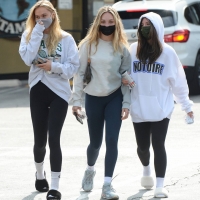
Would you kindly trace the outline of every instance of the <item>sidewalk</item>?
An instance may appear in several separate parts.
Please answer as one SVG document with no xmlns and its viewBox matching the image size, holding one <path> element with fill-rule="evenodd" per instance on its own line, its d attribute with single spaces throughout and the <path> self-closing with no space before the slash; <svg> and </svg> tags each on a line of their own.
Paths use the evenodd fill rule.
<svg viewBox="0 0 200 200">
<path fill-rule="evenodd" d="M 33 133 L 30 115 L 28 99 L 28 87 L 18 87 L 14 89 L 12 88 L 5 90 L 0 90 L 0 181 L 0 200 L 46 200 L 46 193 L 37 193 L 34 186 L 35 180 L 35 171 L 33 159 Z M 180 105 L 175 105 L 175 108 L 170 125 L 166 141 L 166 146 L 168 158 L 168 162 L 165 185 L 169 192 L 169 196 L 168 200 L 200 200 L 200 161 L 199 157 L 200 125 L 200 96 L 192 97 L 196 103 L 194 107 L 195 115 L 195 124 L 191 125 L 185 125 L 183 118 L 184 114 L 180 109 Z M 67 118 L 66 118 L 62 133 L 61 141 L 63 157 L 62 171 L 60 185 L 60 190 L 62 194 L 62 200 L 100 200 L 104 171 L 104 165 L 105 143 L 103 143 L 96 166 L 97 171 L 94 182 L 94 188 L 92 192 L 88 193 L 81 190 L 81 181 L 86 165 L 86 149 L 89 142 L 86 121 L 83 126 L 77 122 L 71 112 L 71 106 L 69 106 Z M 143 189 L 140 185 L 140 180 L 142 172 L 142 167 L 136 153 L 136 144 L 131 120 L 130 118 L 124 122 L 121 129 L 119 141 L 119 154 L 114 176 L 118 175 L 113 181 L 113 185 L 119 194 L 121 200 L 158 200 L 162 198 L 153 198 L 154 189 L 148 190 Z M 49 150 L 48 145 L 45 161 L 45 169 L 49 183 L 50 181 Z M 153 153 L 151 149 L 151 164 L 154 177 L 155 176 L 153 168 Z M 18 103 L 23 101 L 24 106 Z M 16 89 L 20 91 L 15 93 Z M 4 97 L 9 98 L 7 101 Z"/>
</svg>

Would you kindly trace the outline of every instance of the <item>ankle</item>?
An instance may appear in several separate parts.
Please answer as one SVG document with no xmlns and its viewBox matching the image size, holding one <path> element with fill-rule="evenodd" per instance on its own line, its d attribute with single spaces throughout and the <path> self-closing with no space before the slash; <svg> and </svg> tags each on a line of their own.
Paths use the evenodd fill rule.
<svg viewBox="0 0 200 200">
<path fill-rule="evenodd" d="M 160 187 L 163 188 L 164 186 L 164 178 L 160 177 L 156 177 L 156 188 Z"/>
<path fill-rule="evenodd" d="M 51 170 L 51 185 L 50 189 L 53 190 L 57 190 L 58 192 L 59 188 L 59 184 L 61 172 L 52 172 Z"/>
<path fill-rule="evenodd" d="M 147 166 L 143 166 L 143 176 L 151 176 L 151 169 L 150 164 Z"/>
<path fill-rule="evenodd" d="M 112 177 L 104 177 L 104 185 L 110 185 L 112 180 Z"/>
<path fill-rule="evenodd" d="M 87 166 L 86 170 L 90 170 L 95 171 L 95 166 L 94 165 L 92 166 L 87 165 Z"/>
<path fill-rule="evenodd" d="M 39 180 L 41 180 L 45 179 L 45 175 L 43 174 L 45 174 L 44 169 L 44 162 L 38 163 L 35 162 L 36 171 L 37 173 L 36 174 L 36 178 Z"/>
</svg>

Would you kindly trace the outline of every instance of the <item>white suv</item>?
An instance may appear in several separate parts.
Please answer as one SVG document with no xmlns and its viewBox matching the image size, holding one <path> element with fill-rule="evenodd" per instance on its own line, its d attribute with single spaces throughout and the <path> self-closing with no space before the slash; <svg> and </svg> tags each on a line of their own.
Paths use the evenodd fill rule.
<svg viewBox="0 0 200 200">
<path fill-rule="evenodd" d="M 125 0 L 114 4 L 113 6 L 118 12 L 122 20 L 128 39 L 129 43 L 137 41 L 137 35 L 138 21 L 141 15 L 150 12 L 154 12 L 158 14 L 162 17 L 165 29 L 165 34 L 164 38 L 165 42 L 172 46 L 175 50 L 178 55 L 181 62 L 184 68 L 189 87 L 190 94 L 193 95 L 200 94 L 200 0 L 143 0 L 139 0 L 131 1 Z"/>
</svg>

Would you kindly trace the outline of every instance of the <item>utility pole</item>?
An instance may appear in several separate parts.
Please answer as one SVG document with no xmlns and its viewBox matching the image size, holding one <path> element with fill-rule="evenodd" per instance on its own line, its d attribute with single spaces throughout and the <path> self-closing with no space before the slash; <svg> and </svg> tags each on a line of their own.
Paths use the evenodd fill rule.
<svg viewBox="0 0 200 200">
<path fill-rule="evenodd" d="M 82 3 L 82 31 L 81 38 L 84 38 L 86 36 L 89 23 L 88 22 L 88 0 L 84 0 Z"/>
</svg>

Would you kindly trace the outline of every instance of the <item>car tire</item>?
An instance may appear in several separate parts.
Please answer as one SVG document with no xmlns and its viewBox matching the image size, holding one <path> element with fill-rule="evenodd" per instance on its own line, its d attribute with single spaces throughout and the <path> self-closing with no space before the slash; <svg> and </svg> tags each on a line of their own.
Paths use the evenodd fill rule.
<svg viewBox="0 0 200 200">
<path fill-rule="evenodd" d="M 194 68 L 193 67 L 192 73 L 190 70 L 190 72 L 186 70 L 185 69 L 187 80 L 188 80 L 189 92 L 190 95 L 199 95 L 200 93 L 200 51 L 197 55 Z"/>
</svg>

